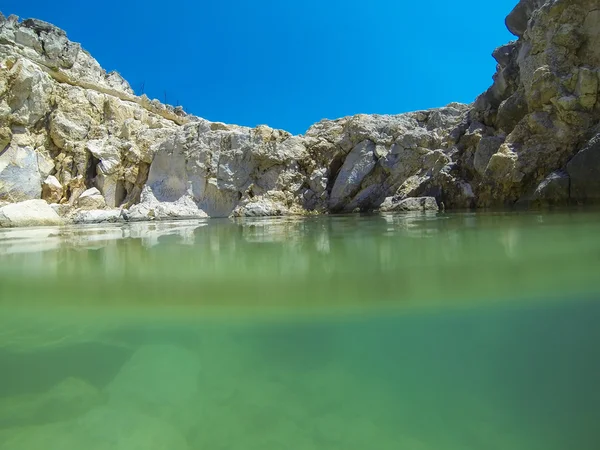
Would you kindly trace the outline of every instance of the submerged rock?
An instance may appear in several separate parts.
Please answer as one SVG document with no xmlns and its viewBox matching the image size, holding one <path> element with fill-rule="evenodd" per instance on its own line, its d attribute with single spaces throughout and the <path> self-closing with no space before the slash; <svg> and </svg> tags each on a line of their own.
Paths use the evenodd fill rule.
<svg viewBox="0 0 600 450">
<path fill-rule="evenodd" d="M 47 392 L 40 394 L 31 394 L 5 398 L 0 403 L 0 427 L 10 427 L 58 422 L 76 417 L 103 403 L 105 399 L 99 389 L 80 379 L 68 378 L 55 386 Z"/>
<path fill-rule="evenodd" d="M 198 355 L 179 347 L 163 345 L 144 346 L 136 351 L 106 388 L 111 404 L 118 408 L 129 408 L 165 420 L 185 433 L 194 423 L 193 410 L 201 404 L 201 400 L 198 396 L 198 385 L 201 366 Z"/>
<path fill-rule="evenodd" d="M 3 450 L 29 450 L 33 449 L 56 450 L 75 449 L 98 450 L 130 450 L 134 449 L 155 450 L 188 450 L 188 445 L 186 440 L 175 428 L 164 422 L 141 412 L 103 406 L 91 410 L 76 420 L 50 425 L 11 430 L 9 434 L 0 437 Z"/>
</svg>

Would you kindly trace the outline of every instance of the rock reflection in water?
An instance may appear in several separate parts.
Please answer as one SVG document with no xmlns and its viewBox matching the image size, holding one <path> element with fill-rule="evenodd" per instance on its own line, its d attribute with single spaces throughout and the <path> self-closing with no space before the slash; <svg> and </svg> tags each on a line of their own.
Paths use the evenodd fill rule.
<svg viewBox="0 0 600 450">
<path fill-rule="evenodd" d="M 540 221 L 540 214 L 468 214 L 410 213 L 297 218 L 268 218 L 145 223 L 7 231 L 0 231 L 0 304 L 41 304 L 43 297 L 48 304 L 99 307 L 133 305 L 177 307 L 324 307 L 392 305 L 396 306 L 419 305 L 525 297 L 540 297 L 557 292 L 585 292 L 592 288 L 593 270 L 599 245 L 594 238 L 593 215 L 546 214 Z M 575 264 L 563 265 L 569 259 L 577 260 Z"/>
</svg>

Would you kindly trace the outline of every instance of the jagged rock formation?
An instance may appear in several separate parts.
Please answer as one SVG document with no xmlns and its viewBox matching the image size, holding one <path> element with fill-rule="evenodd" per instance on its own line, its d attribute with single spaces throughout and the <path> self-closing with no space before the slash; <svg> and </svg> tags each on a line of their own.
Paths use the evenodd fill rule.
<svg viewBox="0 0 600 450">
<path fill-rule="evenodd" d="M 286 132 L 261 126 L 254 129 L 200 121 L 184 125 L 159 145 L 146 185 L 160 202 L 171 202 L 188 195 L 210 216 L 276 215 L 298 213 L 305 211 L 334 212 L 376 208 L 388 196 L 400 190 L 409 196 L 434 184 L 432 180 L 451 181 L 447 173 L 451 159 L 448 155 L 449 130 L 458 123 L 467 110 L 467 106 L 455 104 L 438 110 L 405 114 L 397 116 L 371 116 L 363 115 L 331 121 L 325 120 L 311 127 L 305 136 L 293 136 Z M 467 186 L 450 186 L 456 199 L 463 198 L 466 206 L 472 194 Z"/>
<path fill-rule="evenodd" d="M 493 51 L 498 66 L 493 85 L 471 105 L 453 104 L 443 108 L 391 116 L 363 115 L 318 122 L 301 137 L 260 125 L 255 129 L 206 121 L 135 94 L 117 73 L 105 73 L 95 60 L 56 27 L 32 18 L 19 23 L 16 17 L 0 18 L 0 201 L 16 202 L 38 198 L 71 206 L 56 209 L 67 217 L 97 217 L 106 215 L 72 213 L 81 194 L 91 188 L 97 188 L 108 208 L 132 209 L 114 217 L 142 220 L 178 217 L 252 216 L 372 210 L 413 197 L 433 197 L 446 208 L 460 208 L 547 204 L 587 203 L 600 199 L 600 103 L 598 99 L 600 80 L 600 5 L 597 0 L 522 0 L 508 16 L 505 24 L 519 39 Z"/>
<path fill-rule="evenodd" d="M 498 67 L 493 86 L 477 100 L 471 113 L 469 126 L 475 136 L 469 141 L 462 139 L 462 176 L 477 179 L 477 205 L 511 204 L 518 201 L 525 202 L 566 203 L 569 199 L 576 202 L 587 202 L 600 199 L 600 191 L 595 181 L 600 175 L 600 165 L 593 164 L 594 146 L 599 132 L 600 106 L 598 99 L 600 59 L 600 3 L 596 0 L 522 0 L 506 19 L 507 28 L 519 38 L 494 52 Z M 479 172 L 479 178 L 471 169 L 479 153 L 488 164 Z M 492 153 L 487 147 L 492 138 L 498 150 Z"/>
<path fill-rule="evenodd" d="M 31 19 L 19 23 L 15 16 L 6 19 L 0 18 L 0 147 L 0 199 L 14 202 L 39 198 L 44 194 L 48 200 L 57 201 L 56 190 L 46 193 L 41 186 L 49 175 L 53 175 L 63 189 L 59 201 L 73 204 L 79 195 L 88 188 L 95 186 L 100 189 L 109 207 L 117 207 L 124 203 L 133 203 L 138 200 L 153 154 L 151 145 L 165 138 L 188 119 L 182 111 L 161 105 L 144 97 L 135 97 L 128 84 L 116 73 L 106 74 L 96 61 L 77 44 L 70 42 L 63 31 L 47 23 Z"/>
</svg>

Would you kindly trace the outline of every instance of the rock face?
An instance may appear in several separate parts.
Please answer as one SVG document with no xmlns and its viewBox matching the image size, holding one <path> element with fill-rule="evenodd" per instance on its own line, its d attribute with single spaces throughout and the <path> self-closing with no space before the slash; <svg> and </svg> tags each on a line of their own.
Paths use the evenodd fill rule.
<svg viewBox="0 0 600 450">
<path fill-rule="evenodd" d="M 141 203 L 134 205 L 130 210 L 126 212 L 124 217 L 128 220 L 133 221 L 158 220 L 166 220 L 178 218 L 181 219 L 196 219 L 208 217 L 206 213 L 198 208 L 197 204 L 190 195 L 184 195 L 173 201 L 158 201 L 151 190 L 146 186 L 141 193 Z"/>
<path fill-rule="evenodd" d="M 579 201 L 594 200 L 600 200 L 600 134 L 598 134 L 587 143 L 575 156 L 567 165 L 566 169 L 571 182 L 570 187 L 570 192 L 573 198 Z"/>
<path fill-rule="evenodd" d="M 134 220 L 187 217 L 261 216 L 379 209 L 390 196 L 397 203 L 409 198 L 432 197 L 448 209 L 533 204 L 589 203 L 600 200 L 598 157 L 600 62 L 600 11 L 596 0 L 521 0 L 506 19 L 507 28 L 519 38 L 492 52 L 498 64 L 493 85 L 471 105 L 451 104 L 443 108 L 397 115 L 360 115 L 316 123 L 301 137 L 264 126 L 250 128 L 209 122 L 142 96 L 138 98 L 118 73 L 107 73 L 79 45 L 68 40 L 63 30 L 32 18 L 21 22 L 15 17 L 0 18 L 0 201 L 14 202 L 42 198 L 75 206 L 79 197 L 86 189 L 97 188 L 107 207 L 131 209 L 123 215 Z"/>
<path fill-rule="evenodd" d="M 309 210 L 324 211 L 351 211 L 357 208 L 370 209 L 379 204 L 387 197 L 404 188 L 406 197 L 428 191 L 434 180 L 446 178 L 442 171 L 452 162 L 448 153 L 449 131 L 460 122 L 467 109 L 464 105 L 455 104 L 436 110 L 392 116 L 359 116 L 331 121 L 325 120 L 313 126 L 301 137 L 263 126 L 253 129 L 200 121 L 183 126 L 160 145 L 149 172 L 147 187 L 159 202 L 174 202 L 185 196 L 191 197 L 208 216 L 249 215 L 281 215 L 299 213 Z"/>
<path fill-rule="evenodd" d="M 94 187 L 98 188 L 111 208 L 137 201 L 153 157 L 152 145 L 162 140 L 181 124 L 189 120 L 182 111 L 134 95 L 128 84 L 116 73 L 106 73 L 93 58 L 76 44 L 68 40 L 64 32 L 50 24 L 32 19 L 19 22 L 15 16 L 0 21 L 0 200 L 19 201 L 42 198 L 42 182 L 51 174 L 65 190 L 65 201 L 73 204 L 77 196 L 87 189 Z"/>
<path fill-rule="evenodd" d="M 597 134 L 600 115 L 598 96 L 600 57 L 600 13 L 596 0 L 521 0 L 507 19 L 507 27 L 520 39 L 496 50 L 494 56 L 498 63 L 498 70 L 494 77 L 494 85 L 476 101 L 469 117 L 471 126 L 479 129 L 476 136 L 466 140 L 466 134 L 458 143 L 461 158 L 463 178 L 471 176 L 471 158 L 479 142 L 489 135 L 504 140 L 481 173 L 481 166 L 474 186 L 478 206 L 509 205 L 520 199 L 528 199 L 532 192 L 545 191 L 549 201 L 556 191 L 557 201 L 562 201 L 585 202 L 597 198 L 598 188 L 586 174 L 576 168 L 587 156 L 577 154 L 579 150 L 587 155 L 593 144 L 590 139 Z M 561 175 L 561 189 L 549 191 L 547 177 L 557 170 L 566 168 L 566 175 Z M 571 176 L 586 187 L 564 190 Z"/>
</svg>

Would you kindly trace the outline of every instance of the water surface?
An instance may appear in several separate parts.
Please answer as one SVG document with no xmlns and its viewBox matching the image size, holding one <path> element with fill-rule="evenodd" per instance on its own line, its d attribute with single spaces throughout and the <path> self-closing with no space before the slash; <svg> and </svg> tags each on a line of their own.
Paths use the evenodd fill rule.
<svg viewBox="0 0 600 450">
<path fill-rule="evenodd" d="M 600 326 L 600 271 L 600 213 L 569 211 L 540 213 L 414 214 L 208 221 L 0 230 L 0 449 L 251 449 L 437 449 L 593 450 L 600 448 Z"/>
</svg>

